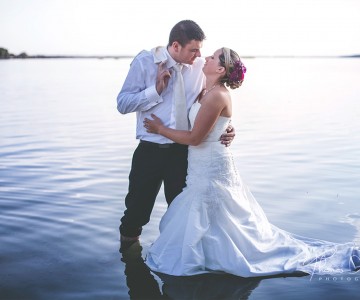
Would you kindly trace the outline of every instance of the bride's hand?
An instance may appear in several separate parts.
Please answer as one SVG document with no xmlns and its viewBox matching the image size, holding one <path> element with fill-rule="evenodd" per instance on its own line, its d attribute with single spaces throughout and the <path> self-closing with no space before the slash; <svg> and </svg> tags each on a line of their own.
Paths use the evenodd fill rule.
<svg viewBox="0 0 360 300">
<path fill-rule="evenodd" d="M 154 133 L 158 134 L 160 127 L 164 125 L 163 124 L 160 118 L 153 114 L 151 114 L 151 118 L 152 116 L 153 120 L 151 120 L 147 118 L 144 119 L 144 127 L 148 130 L 146 131 L 150 133 Z"/>
</svg>

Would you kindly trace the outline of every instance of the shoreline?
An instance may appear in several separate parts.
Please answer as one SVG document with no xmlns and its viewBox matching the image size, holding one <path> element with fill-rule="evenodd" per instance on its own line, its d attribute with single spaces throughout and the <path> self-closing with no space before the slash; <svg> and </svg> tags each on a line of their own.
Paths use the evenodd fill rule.
<svg viewBox="0 0 360 300">
<path fill-rule="evenodd" d="M 0 60 L 8 60 L 17 59 L 15 60 L 22 59 L 20 60 L 27 59 L 130 59 L 135 57 L 137 55 L 35 55 L 17 56 L 13 56 L 5 57 L 0 57 Z M 251 59 L 260 58 L 272 58 L 270 59 L 279 58 L 304 58 L 306 59 L 311 58 L 315 58 L 317 59 L 322 58 L 327 59 L 332 58 L 330 59 L 347 58 L 360 58 L 360 55 L 336 55 L 332 56 L 312 55 L 257 55 L 253 56 L 249 55 L 245 55 L 241 58 Z"/>
<path fill-rule="evenodd" d="M 128 55 L 130 54 L 124 55 L 46 55 L 42 54 L 32 55 L 28 55 L 25 51 L 17 55 L 10 53 L 8 49 L 0 47 L 0 60 L 3 59 L 130 59 L 135 57 L 137 55 Z M 255 58 L 360 58 L 360 54 L 348 54 L 346 55 L 242 55 L 241 57 L 246 59 Z"/>
<path fill-rule="evenodd" d="M 120 56 L 113 55 L 103 56 L 91 55 L 87 56 L 83 55 L 30 55 L 28 56 L 13 56 L 2 58 L 4 57 L 0 57 L 0 60 L 8 60 L 17 59 L 15 60 L 21 59 L 19 60 L 26 59 L 125 59 L 132 58 L 135 56 L 127 55 L 118 55 Z"/>
</svg>

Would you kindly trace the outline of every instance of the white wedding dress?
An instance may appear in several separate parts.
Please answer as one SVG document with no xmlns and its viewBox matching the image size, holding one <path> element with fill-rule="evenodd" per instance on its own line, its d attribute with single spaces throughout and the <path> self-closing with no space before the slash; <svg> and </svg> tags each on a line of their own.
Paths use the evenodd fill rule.
<svg viewBox="0 0 360 300">
<path fill-rule="evenodd" d="M 271 224 L 261 208 L 237 172 L 229 147 L 224 147 L 218 140 L 229 124 L 230 118 L 220 117 L 209 135 L 199 146 L 189 146 L 187 186 L 180 195 L 175 198 L 161 220 L 160 225 L 160 235 L 155 242 L 151 245 L 146 257 L 146 264 L 154 271 L 171 275 L 184 276 L 212 272 L 223 272 L 245 277 L 264 276 L 297 272 L 304 272 L 310 274 L 331 274 L 355 271 L 359 264 L 360 251 L 353 243 L 341 244 L 307 238 L 289 233 Z M 192 125 L 201 104 L 196 101 L 190 111 L 189 118 Z"/>
</svg>

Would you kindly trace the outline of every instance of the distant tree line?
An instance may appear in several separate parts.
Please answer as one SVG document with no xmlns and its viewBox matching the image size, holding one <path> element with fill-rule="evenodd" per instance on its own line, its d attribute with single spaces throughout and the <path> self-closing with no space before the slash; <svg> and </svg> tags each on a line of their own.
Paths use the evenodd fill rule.
<svg viewBox="0 0 360 300">
<path fill-rule="evenodd" d="M 29 56 L 24 52 L 20 53 L 19 55 L 15 55 L 11 53 L 9 53 L 9 51 L 7 49 L 3 48 L 0 47 L 0 59 L 18 58 L 26 58 Z"/>
<path fill-rule="evenodd" d="M 97 59 L 110 58 L 116 59 L 123 58 L 133 58 L 133 56 L 131 55 L 28 55 L 27 53 L 23 52 L 18 55 L 15 55 L 9 52 L 6 48 L 1 48 L 0 46 L 0 59 L 4 59 L 21 58 L 19 59 L 28 58 L 30 59 L 35 58 L 39 59 L 44 58 L 99 58 Z"/>
<path fill-rule="evenodd" d="M 18 58 L 22 59 L 27 58 L 31 59 L 32 58 L 97 58 L 101 59 L 106 58 L 111 58 L 115 59 L 124 58 L 133 58 L 133 56 L 131 55 L 28 55 L 27 53 L 23 52 L 18 55 L 13 54 L 9 52 L 6 48 L 1 48 L 0 46 L 0 59 L 5 59 Z M 288 57 L 292 58 L 297 57 L 315 57 L 319 58 L 323 57 L 344 58 L 360 58 L 360 54 L 355 54 L 353 55 L 328 56 L 288 56 L 284 55 L 276 56 L 256 56 L 258 57 L 270 57 L 268 58 L 275 57 L 283 57 L 288 58 Z M 254 58 L 255 56 L 242 56 L 245 57 L 250 58 Z"/>
</svg>

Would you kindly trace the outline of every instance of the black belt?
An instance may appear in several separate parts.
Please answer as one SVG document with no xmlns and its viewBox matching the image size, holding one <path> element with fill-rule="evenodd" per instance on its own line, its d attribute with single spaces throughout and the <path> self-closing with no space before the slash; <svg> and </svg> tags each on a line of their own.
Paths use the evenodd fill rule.
<svg viewBox="0 0 360 300">
<path fill-rule="evenodd" d="M 187 147 L 187 145 L 184 145 L 176 143 L 169 143 L 161 144 L 148 141 L 142 140 L 140 140 L 140 143 L 149 146 L 158 148 L 167 149 L 165 148 L 180 147 Z"/>
</svg>

